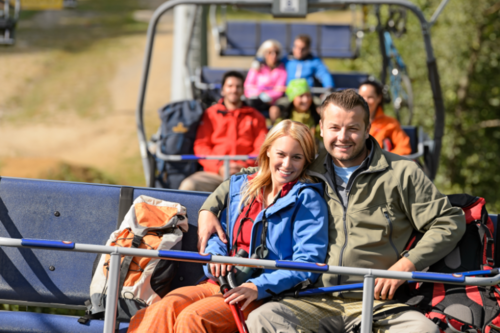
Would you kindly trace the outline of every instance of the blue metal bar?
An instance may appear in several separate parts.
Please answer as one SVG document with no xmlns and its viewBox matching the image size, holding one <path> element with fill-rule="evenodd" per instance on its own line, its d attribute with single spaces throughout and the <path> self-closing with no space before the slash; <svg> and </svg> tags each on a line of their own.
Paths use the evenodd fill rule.
<svg viewBox="0 0 500 333">
<path fill-rule="evenodd" d="M 459 283 L 465 282 L 465 277 L 464 275 L 459 273 L 449 274 L 432 273 L 426 272 L 412 272 L 412 278 L 420 280 L 436 281 L 446 283 L 461 282 Z"/>
<path fill-rule="evenodd" d="M 162 258 L 176 259 L 179 260 L 186 261 L 205 262 L 209 262 L 213 259 L 211 254 L 203 254 L 192 252 L 182 251 L 160 250 L 158 252 L 158 256 Z"/>
<path fill-rule="evenodd" d="M 34 247 L 48 248 L 59 249 L 57 248 L 64 249 L 74 249 L 75 245 L 75 243 L 74 242 L 62 241 L 46 240 L 34 239 L 22 239 L 21 243 L 23 246 Z"/>
<path fill-rule="evenodd" d="M 325 272 L 328 270 L 329 266 L 325 264 L 311 263 L 302 262 L 284 261 L 277 260 L 276 263 L 276 267 L 279 268 L 294 270 L 308 271 L 312 271 L 312 270 Z"/>
</svg>

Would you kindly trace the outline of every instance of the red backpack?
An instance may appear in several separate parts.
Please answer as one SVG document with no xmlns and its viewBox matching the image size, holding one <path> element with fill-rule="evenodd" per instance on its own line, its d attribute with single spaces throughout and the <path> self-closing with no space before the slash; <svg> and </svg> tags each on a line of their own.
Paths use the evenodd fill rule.
<svg viewBox="0 0 500 333">
<path fill-rule="evenodd" d="M 407 301 L 408 304 L 417 306 L 426 316 L 437 324 L 441 332 L 458 332 L 487 333 L 500 332 L 500 291 L 497 286 L 487 287 L 441 284 L 443 283 L 419 283 L 412 292 L 414 296 Z M 453 251 L 444 258 L 429 267 L 429 272 L 451 273 L 493 269 L 495 265 L 494 226 L 485 208 L 485 200 L 479 197 L 475 197 L 465 194 L 449 195 L 448 197 L 452 205 L 463 209 L 467 223 L 466 232 Z M 406 249 L 411 249 L 417 244 L 423 234 L 414 234 L 410 239 Z"/>
</svg>

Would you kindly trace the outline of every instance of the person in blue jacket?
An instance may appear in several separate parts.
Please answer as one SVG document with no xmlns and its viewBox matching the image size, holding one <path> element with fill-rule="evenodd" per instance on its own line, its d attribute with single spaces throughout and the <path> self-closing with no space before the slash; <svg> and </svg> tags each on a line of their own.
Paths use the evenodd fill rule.
<svg viewBox="0 0 500 333">
<path fill-rule="evenodd" d="M 327 207 L 322 196 L 323 190 L 322 185 L 315 183 L 305 175 L 305 170 L 315 157 L 315 143 L 308 127 L 303 124 L 285 119 L 271 130 L 261 148 L 258 158 L 259 171 L 251 175 L 242 174 L 231 176 L 227 208 L 221 217 L 221 223 L 229 239 L 230 248 L 215 235 L 209 240 L 205 252 L 220 255 L 234 255 L 239 249 L 245 249 L 250 258 L 255 252 L 260 259 L 278 260 L 287 260 L 322 263 L 326 259 L 328 222 Z M 280 270 L 265 270 L 258 276 L 251 278 L 240 286 L 227 293 L 226 302 L 233 304 L 239 301 L 243 309 L 254 300 L 261 300 L 289 289 L 308 279 L 312 282 L 317 280 L 318 275 L 307 272 Z M 204 267 L 209 278 L 225 275 L 230 268 L 219 264 L 210 264 Z M 265 234 L 265 244 L 261 243 Z"/>
<path fill-rule="evenodd" d="M 253 174 L 236 174 L 231 177 L 227 208 L 221 215 L 221 223 L 230 241 L 226 246 L 215 234 L 209 240 L 205 252 L 217 255 L 232 256 L 245 250 L 249 257 L 271 260 L 289 260 L 316 263 L 325 263 L 328 240 L 328 209 L 323 197 L 323 185 L 314 182 L 304 173 L 315 157 L 315 142 L 309 128 L 304 124 L 285 119 L 269 132 L 261 148 L 257 159 L 259 167 Z M 240 305 L 245 318 L 273 294 L 279 294 L 307 280 L 314 284 L 320 274 L 285 270 L 264 270 L 244 275 L 242 270 L 234 277 L 240 285 L 222 295 L 218 283 L 218 277 L 225 276 L 236 269 L 222 264 L 210 264 L 204 267 L 208 279 L 195 286 L 189 286 L 173 290 L 160 301 L 138 312 L 131 320 L 129 332 L 162 332 L 166 333 L 189 332 L 233 332 L 238 329 L 228 303 Z"/>
<path fill-rule="evenodd" d="M 286 85 L 288 85 L 291 80 L 301 78 L 306 79 L 310 87 L 316 86 L 314 80 L 315 79 L 321 83 L 324 88 L 333 88 L 334 84 L 332 76 L 320 58 L 316 57 L 311 54 L 311 38 L 307 35 L 298 35 L 294 41 L 292 52 L 292 57 L 283 59 L 287 73 L 287 78 Z"/>
</svg>

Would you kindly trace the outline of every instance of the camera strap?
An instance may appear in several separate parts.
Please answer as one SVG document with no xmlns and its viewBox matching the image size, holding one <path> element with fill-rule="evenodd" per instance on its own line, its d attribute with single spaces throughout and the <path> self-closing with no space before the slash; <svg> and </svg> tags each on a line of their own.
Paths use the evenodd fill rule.
<svg viewBox="0 0 500 333">
<path fill-rule="evenodd" d="M 241 232 L 242 227 L 245 221 L 246 222 L 247 220 L 251 221 L 252 224 L 254 224 L 254 220 L 248 216 L 252 206 L 255 200 L 255 197 L 254 197 L 249 205 L 244 217 L 240 220 L 240 224 L 239 224 L 236 236 L 231 247 L 231 251 L 228 252 L 233 254 L 232 255 L 236 254 L 238 249 L 237 246 L 237 240 Z"/>
</svg>

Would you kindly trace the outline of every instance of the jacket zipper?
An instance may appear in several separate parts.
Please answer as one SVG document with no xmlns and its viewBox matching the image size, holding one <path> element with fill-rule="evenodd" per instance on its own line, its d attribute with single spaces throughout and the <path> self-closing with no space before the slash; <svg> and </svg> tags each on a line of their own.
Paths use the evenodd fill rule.
<svg viewBox="0 0 500 333">
<path fill-rule="evenodd" d="M 346 220 L 346 216 L 349 200 L 350 190 L 346 190 L 346 197 L 347 201 L 345 207 L 341 204 L 343 208 L 343 221 L 344 231 L 345 241 L 343 246 L 342 246 L 339 258 L 339 263 L 338 267 L 343 265 L 343 255 L 344 251 L 347 246 L 348 240 L 347 227 Z M 351 185 L 351 189 L 359 175 L 373 173 L 377 172 L 365 170 L 366 171 L 361 172 L 353 179 Z M 337 285 L 341 285 L 341 275 L 339 274 L 337 278 Z"/>
<path fill-rule="evenodd" d="M 396 262 L 399 258 L 399 255 L 397 250 L 394 244 L 392 239 L 393 227 L 392 223 L 388 214 L 387 211 L 383 211 L 383 213 L 388 222 L 389 226 L 389 241 L 392 247 L 395 252 L 396 256 Z"/>
</svg>

